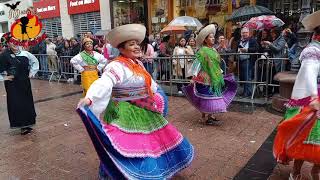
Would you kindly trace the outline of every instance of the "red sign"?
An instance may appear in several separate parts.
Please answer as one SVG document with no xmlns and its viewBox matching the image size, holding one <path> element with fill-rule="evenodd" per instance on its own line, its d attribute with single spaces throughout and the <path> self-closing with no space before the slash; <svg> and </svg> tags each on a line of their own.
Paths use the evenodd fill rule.
<svg viewBox="0 0 320 180">
<path fill-rule="evenodd" d="M 67 0 L 68 4 L 68 13 L 71 14 L 77 14 L 89 12 L 99 11 L 100 9 L 100 5 L 99 0 Z"/>
<path fill-rule="evenodd" d="M 60 17 L 60 13 L 59 0 L 40 0 L 37 2 L 34 1 L 33 4 L 35 11 L 39 14 L 41 19 L 44 19 L 56 17 Z"/>
</svg>

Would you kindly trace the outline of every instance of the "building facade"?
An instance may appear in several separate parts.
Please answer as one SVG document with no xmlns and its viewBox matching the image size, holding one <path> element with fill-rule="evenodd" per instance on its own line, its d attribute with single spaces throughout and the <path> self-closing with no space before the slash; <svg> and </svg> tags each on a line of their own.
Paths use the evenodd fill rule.
<svg viewBox="0 0 320 180">
<path fill-rule="evenodd" d="M 10 31 L 11 24 L 13 24 L 15 20 L 25 15 L 26 15 L 27 9 L 30 7 L 32 7 L 32 0 L 27 0 L 21 1 L 19 5 L 16 5 L 17 1 L 15 0 L 11 0 L 7 1 L 2 1 L 2 3 L 0 3 L 0 32 L 6 32 Z M 4 4 L 9 4 L 13 6 L 11 7 L 10 7 Z M 13 9 L 11 8 L 14 6 L 18 6 Z"/>
</svg>

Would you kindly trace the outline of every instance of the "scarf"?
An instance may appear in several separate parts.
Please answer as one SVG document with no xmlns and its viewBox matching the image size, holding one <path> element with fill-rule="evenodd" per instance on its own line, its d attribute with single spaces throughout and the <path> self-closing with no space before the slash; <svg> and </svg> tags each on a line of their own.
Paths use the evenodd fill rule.
<svg viewBox="0 0 320 180">
<path fill-rule="evenodd" d="M 114 60 L 120 62 L 126 65 L 134 74 L 139 76 L 144 77 L 145 81 L 145 84 L 147 88 L 148 93 L 150 97 L 153 97 L 153 94 L 151 90 L 151 83 L 152 79 L 150 74 L 145 70 L 145 68 L 140 65 L 140 64 L 132 62 L 132 60 L 128 58 L 123 56 L 119 56 Z"/>
<path fill-rule="evenodd" d="M 206 73 L 207 73 L 210 78 L 210 89 L 212 93 L 214 91 L 215 94 L 219 96 L 222 94 L 222 88 L 224 85 L 224 81 L 220 66 L 220 57 L 216 50 L 212 48 L 207 47 L 203 46 L 196 54 L 197 59 L 200 63 L 201 69 Z M 204 81 L 209 82 L 209 79 Z"/>
<path fill-rule="evenodd" d="M 84 61 L 85 61 L 87 65 L 97 65 L 98 63 L 97 59 L 96 59 L 85 51 L 81 51 L 83 52 L 80 52 L 80 55 Z"/>
</svg>

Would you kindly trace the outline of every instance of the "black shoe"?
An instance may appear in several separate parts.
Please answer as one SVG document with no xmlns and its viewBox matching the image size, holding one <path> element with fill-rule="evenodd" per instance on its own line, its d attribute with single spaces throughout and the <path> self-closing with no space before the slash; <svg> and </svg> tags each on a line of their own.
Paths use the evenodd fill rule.
<svg viewBox="0 0 320 180">
<path fill-rule="evenodd" d="M 222 123 L 222 121 L 218 120 L 217 119 L 212 117 L 208 117 L 207 121 L 206 122 L 205 121 L 206 125 L 216 126 L 220 126 Z"/>
<path fill-rule="evenodd" d="M 32 128 L 28 127 L 24 128 L 21 128 L 21 135 L 26 135 L 32 132 L 34 130 Z"/>
</svg>

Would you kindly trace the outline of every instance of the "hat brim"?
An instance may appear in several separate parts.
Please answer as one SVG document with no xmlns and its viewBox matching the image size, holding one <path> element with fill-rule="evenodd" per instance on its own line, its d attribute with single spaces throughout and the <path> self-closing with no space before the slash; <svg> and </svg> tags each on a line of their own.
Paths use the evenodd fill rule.
<svg viewBox="0 0 320 180">
<path fill-rule="evenodd" d="M 120 26 L 113 29 L 107 34 L 107 38 L 112 46 L 117 48 L 119 44 L 120 44 L 129 40 L 136 40 L 140 43 L 143 41 L 146 35 L 146 27 L 140 24 L 129 24 L 121 26 Z"/>
<path fill-rule="evenodd" d="M 205 39 L 209 34 L 213 34 L 215 37 L 216 30 L 215 25 L 211 24 L 209 25 L 208 25 L 200 31 L 200 32 L 196 38 L 196 40 L 197 46 L 201 46 L 203 43 Z"/>
<path fill-rule="evenodd" d="M 302 23 L 306 30 L 310 31 L 314 31 L 315 28 L 319 26 L 320 26 L 320 10 L 317 11 L 305 17 L 302 21 Z"/>
</svg>

